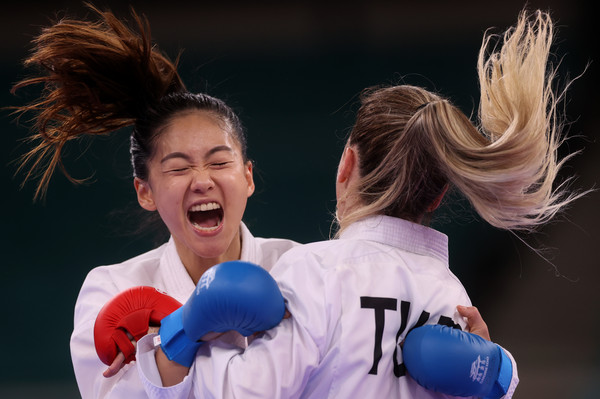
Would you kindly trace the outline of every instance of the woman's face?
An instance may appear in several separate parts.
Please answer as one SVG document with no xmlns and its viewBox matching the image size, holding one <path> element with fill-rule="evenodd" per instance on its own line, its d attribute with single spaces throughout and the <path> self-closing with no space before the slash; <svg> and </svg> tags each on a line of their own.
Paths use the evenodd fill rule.
<svg viewBox="0 0 600 399">
<path fill-rule="evenodd" d="M 188 269 L 195 264 L 214 264 L 239 258 L 241 248 L 239 234 L 240 223 L 246 206 L 247 199 L 254 191 L 251 162 L 244 163 L 239 142 L 225 129 L 225 124 L 212 114 L 201 111 L 190 111 L 175 116 L 164 128 L 155 143 L 154 155 L 148 163 L 149 175 L 147 182 L 136 178 L 135 186 L 141 206 L 148 210 L 157 210 L 173 237 L 180 257 Z"/>
</svg>

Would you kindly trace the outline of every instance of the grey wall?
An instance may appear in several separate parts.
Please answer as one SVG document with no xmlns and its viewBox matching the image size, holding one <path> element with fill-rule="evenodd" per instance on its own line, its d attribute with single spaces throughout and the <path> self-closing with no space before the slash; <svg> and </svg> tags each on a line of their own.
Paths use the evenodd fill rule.
<svg viewBox="0 0 600 399">
<path fill-rule="evenodd" d="M 476 1 L 393 2 L 373 1 L 358 5 L 342 2 L 222 2 L 205 7 L 199 2 L 132 1 L 137 11 L 148 15 L 156 42 L 173 57 L 184 48 L 180 71 L 189 88 L 221 97 L 238 110 L 248 130 L 251 156 L 256 164 L 257 192 L 249 203 L 245 221 L 257 236 L 282 236 L 306 242 L 328 238 L 334 202 L 333 184 L 337 159 L 356 107 L 356 95 L 369 85 L 404 81 L 437 90 L 453 99 L 467 114 L 477 107 L 476 55 L 484 29 L 494 26 L 502 29 L 513 24 L 523 3 L 513 0 L 488 4 Z M 74 302 L 84 277 L 93 266 L 118 262 L 155 246 L 151 235 L 125 235 L 136 224 L 137 210 L 128 163 L 127 131 L 94 142 L 82 156 L 83 143 L 70 147 L 66 166 L 77 177 L 94 176 L 90 185 L 74 186 L 56 173 L 44 203 L 32 203 L 33 184 L 19 188 L 23 175 L 15 176 L 14 160 L 28 148 L 19 142 L 27 133 L 27 126 L 17 126 L 5 111 L 2 120 L 1 167 L 3 223 L 0 240 L 4 257 L 0 267 L 4 313 L 1 334 L 4 354 L 0 376 L 0 397 L 78 397 L 68 351 Z M 597 248 L 600 243 L 598 192 L 577 201 L 560 221 L 523 240 L 535 248 L 547 247 L 551 265 L 514 235 L 490 228 L 474 217 L 465 203 L 445 207 L 433 225 L 450 235 L 452 269 L 461 278 L 489 325 L 493 339 L 510 349 L 519 361 L 521 384 L 515 398 L 587 398 L 598 397 L 600 304 Z M 567 164 L 566 172 L 578 175 L 574 188 L 590 188 L 597 182 L 599 169 L 597 75 L 597 59 L 590 47 L 599 37 L 584 1 L 530 1 L 531 6 L 551 10 L 559 25 L 557 47 L 561 79 L 579 74 L 593 61 L 582 78 L 574 84 L 565 107 L 571 123 L 569 149 L 584 152 Z M 26 1 L 4 7 L 0 15 L 0 105 L 22 104 L 31 92 L 14 97 L 9 94 L 10 85 L 27 74 L 19 62 L 27 55 L 28 41 L 58 10 L 82 17 L 86 12 L 81 3 L 70 1 L 41 2 Z M 128 17 L 127 8 L 116 1 L 105 1 L 118 15 Z"/>
</svg>

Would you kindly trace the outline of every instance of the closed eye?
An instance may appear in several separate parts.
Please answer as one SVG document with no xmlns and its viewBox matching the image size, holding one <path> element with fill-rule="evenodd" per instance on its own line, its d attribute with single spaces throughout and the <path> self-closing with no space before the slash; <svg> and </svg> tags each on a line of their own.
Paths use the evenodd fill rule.
<svg viewBox="0 0 600 399">
<path fill-rule="evenodd" d="M 211 164 L 211 166 L 219 168 L 222 167 L 224 167 L 231 163 L 231 161 L 227 161 L 225 162 L 216 162 Z"/>
<path fill-rule="evenodd" d="M 189 169 L 187 168 L 189 167 L 182 167 L 180 168 L 174 168 L 166 170 L 167 173 L 174 173 L 183 172 Z"/>
</svg>

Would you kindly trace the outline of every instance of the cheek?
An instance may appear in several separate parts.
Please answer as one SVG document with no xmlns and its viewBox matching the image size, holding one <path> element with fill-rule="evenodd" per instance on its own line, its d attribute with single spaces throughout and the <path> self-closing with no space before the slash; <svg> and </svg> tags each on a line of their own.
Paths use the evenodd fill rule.
<svg viewBox="0 0 600 399">
<path fill-rule="evenodd" d="M 245 207 L 246 202 L 251 193 L 248 181 L 244 172 L 239 172 L 234 174 L 230 174 L 227 176 L 222 176 L 221 182 L 226 197 L 226 201 L 233 205 L 236 204 L 240 204 Z"/>
<path fill-rule="evenodd" d="M 155 198 L 157 207 L 160 213 L 170 212 L 183 202 L 183 195 L 185 192 L 185 185 L 176 179 L 162 179 L 155 190 Z"/>
</svg>

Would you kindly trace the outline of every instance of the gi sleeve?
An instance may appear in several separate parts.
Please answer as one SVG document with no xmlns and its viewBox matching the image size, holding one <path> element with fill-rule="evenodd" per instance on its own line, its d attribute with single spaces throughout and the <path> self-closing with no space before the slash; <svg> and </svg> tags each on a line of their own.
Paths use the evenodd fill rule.
<svg viewBox="0 0 600 399">
<path fill-rule="evenodd" d="M 98 268 L 89 273 L 81 289 L 75 306 L 74 327 L 70 342 L 71 357 L 76 378 L 82 399 L 113 398 L 141 399 L 146 397 L 133 361 L 126 365 L 114 376 L 106 379 L 102 374 L 107 367 L 98 357 L 95 349 L 93 332 L 95 320 L 102 306 L 118 293 L 118 289 L 110 280 L 102 268 Z"/>
<path fill-rule="evenodd" d="M 299 398 L 309 381 L 310 376 L 318 366 L 323 352 L 327 344 L 327 311 L 323 275 L 308 268 L 306 259 L 296 263 L 293 259 L 282 266 L 276 265 L 272 272 L 278 283 L 292 315 L 290 319 L 285 319 L 276 327 L 264 333 L 253 341 L 244 352 L 220 342 L 207 343 L 200 348 L 188 375 L 180 384 L 164 389 L 155 373 L 154 349 L 138 347 L 139 358 L 138 368 L 147 393 L 152 398 L 169 398 L 187 394 L 190 384 L 194 398 Z"/>
</svg>

